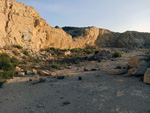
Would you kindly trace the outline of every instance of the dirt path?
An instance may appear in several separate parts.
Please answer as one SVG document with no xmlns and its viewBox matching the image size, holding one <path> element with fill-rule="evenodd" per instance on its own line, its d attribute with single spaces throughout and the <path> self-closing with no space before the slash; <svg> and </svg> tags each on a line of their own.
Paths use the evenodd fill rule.
<svg viewBox="0 0 150 113">
<path fill-rule="evenodd" d="M 121 63 L 125 64 L 132 55 L 136 55 L 140 53 L 134 52 L 136 53 L 132 53 L 124 54 L 122 58 L 118 59 L 115 61 L 102 61 L 101 63 L 95 62 L 86 62 L 86 66 L 90 68 L 96 68 L 101 67 L 101 70 L 97 71 L 89 71 L 87 72 L 83 71 L 83 67 L 79 67 L 78 71 L 76 67 L 73 68 L 68 72 L 68 70 L 62 70 L 69 73 L 71 73 L 75 76 L 66 77 L 61 80 L 54 78 L 47 78 L 46 82 L 35 84 L 33 86 L 33 81 L 27 82 L 30 77 L 22 78 L 16 78 L 10 81 L 6 84 L 4 86 L 0 91 L 0 113 L 150 113 L 150 86 L 143 83 L 140 78 L 132 77 L 124 77 L 124 75 L 107 75 L 106 72 L 110 69 Z M 82 77 L 81 81 L 78 80 L 78 76 Z"/>
</svg>

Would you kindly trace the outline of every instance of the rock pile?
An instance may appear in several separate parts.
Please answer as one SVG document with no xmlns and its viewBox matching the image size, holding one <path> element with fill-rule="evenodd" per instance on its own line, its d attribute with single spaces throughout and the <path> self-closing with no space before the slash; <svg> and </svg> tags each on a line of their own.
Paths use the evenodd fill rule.
<svg viewBox="0 0 150 113">
<path fill-rule="evenodd" d="M 144 75 L 144 83 L 146 83 L 150 84 L 150 58 L 147 56 L 141 55 L 143 56 L 135 56 L 131 58 L 128 62 L 129 69 L 127 74 L 126 75 L 126 76 L 130 76 L 143 77 Z"/>
</svg>

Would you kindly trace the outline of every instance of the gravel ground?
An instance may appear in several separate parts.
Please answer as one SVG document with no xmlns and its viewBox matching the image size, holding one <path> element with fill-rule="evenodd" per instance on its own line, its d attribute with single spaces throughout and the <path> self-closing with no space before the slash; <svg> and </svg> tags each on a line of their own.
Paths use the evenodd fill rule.
<svg viewBox="0 0 150 113">
<path fill-rule="evenodd" d="M 150 86 L 143 83 L 140 78 L 134 77 L 126 77 L 123 75 L 107 75 L 106 72 L 113 67 L 121 63 L 125 64 L 127 61 L 133 54 L 129 53 L 123 56 L 122 58 L 115 61 L 103 61 L 100 63 L 87 62 L 86 65 L 90 67 L 97 67 L 101 66 L 102 68 L 101 70 L 84 72 L 82 67 L 78 70 L 75 68 L 70 69 L 73 73 L 77 73 L 72 76 L 65 77 L 64 79 L 60 80 L 56 78 L 46 78 L 45 82 L 35 84 L 34 85 L 35 81 L 28 81 L 32 77 L 15 78 L 11 80 L 0 89 L 0 113 L 150 113 Z M 82 76 L 82 80 L 78 80 L 78 76 Z"/>
</svg>

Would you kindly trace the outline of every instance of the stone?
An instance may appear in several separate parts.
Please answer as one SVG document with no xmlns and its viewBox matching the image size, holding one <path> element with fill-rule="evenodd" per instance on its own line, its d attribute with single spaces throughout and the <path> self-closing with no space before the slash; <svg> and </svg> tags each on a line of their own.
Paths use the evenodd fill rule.
<svg viewBox="0 0 150 113">
<path fill-rule="evenodd" d="M 41 76 L 51 76 L 50 71 L 46 70 L 41 70 L 40 73 Z"/>
<path fill-rule="evenodd" d="M 57 73 L 55 72 L 51 72 L 51 76 L 56 77 L 57 75 Z"/>
<path fill-rule="evenodd" d="M 143 66 L 139 66 L 137 70 L 136 69 L 135 73 L 132 74 L 135 76 L 143 76 L 146 71 L 148 67 Z"/>
<path fill-rule="evenodd" d="M 100 60 L 98 59 L 102 60 L 105 60 L 113 58 L 112 57 L 112 56 L 111 52 L 106 50 L 101 50 L 103 51 L 99 51 L 99 52 L 94 54 L 94 59 Z"/>
<path fill-rule="evenodd" d="M 25 72 L 18 72 L 16 76 L 19 77 L 24 77 L 25 76 Z"/>
<path fill-rule="evenodd" d="M 139 66 L 143 66 L 148 67 L 150 66 L 149 62 L 148 62 L 144 60 L 143 60 L 139 62 Z"/>
<path fill-rule="evenodd" d="M 106 74 L 111 75 L 119 75 L 127 73 L 127 70 L 125 69 L 112 69 L 106 72 L 108 73 Z"/>
<path fill-rule="evenodd" d="M 138 68 L 139 64 L 139 63 L 141 60 L 139 57 L 135 56 L 131 58 L 128 62 L 128 66 L 132 68 Z"/>
<path fill-rule="evenodd" d="M 36 75 L 37 74 L 37 70 L 36 69 L 32 69 L 33 74 Z"/>
<path fill-rule="evenodd" d="M 144 75 L 144 83 L 149 84 L 150 84 L 150 68 L 148 68 Z"/>
<path fill-rule="evenodd" d="M 128 70 L 128 74 L 131 75 L 133 75 L 137 69 L 138 68 L 132 68 Z"/>
<path fill-rule="evenodd" d="M 71 52 L 70 51 L 67 51 L 63 52 L 64 57 L 65 56 L 67 56 L 71 55 Z"/>
<path fill-rule="evenodd" d="M 22 70 L 20 67 L 16 66 L 16 70 L 15 68 L 16 72 L 18 72 Z"/>
</svg>

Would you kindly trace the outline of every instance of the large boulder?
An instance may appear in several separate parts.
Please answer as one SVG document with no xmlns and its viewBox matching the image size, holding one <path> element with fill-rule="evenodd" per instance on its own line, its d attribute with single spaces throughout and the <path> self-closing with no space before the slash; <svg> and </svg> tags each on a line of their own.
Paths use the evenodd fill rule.
<svg viewBox="0 0 150 113">
<path fill-rule="evenodd" d="M 96 52 L 94 55 L 94 59 L 98 59 L 96 60 L 101 59 L 102 59 L 106 60 L 112 58 L 112 53 L 111 52 L 106 50 L 101 50 L 103 51 Z"/>
<path fill-rule="evenodd" d="M 139 67 L 139 63 L 141 60 L 142 59 L 137 56 L 135 56 L 131 58 L 128 62 L 128 66 L 131 68 L 138 68 Z"/>
<path fill-rule="evenodd" d="M 148 68 L 144 75 L 144 83 L 150 84 L 150 68 Z"/>
<path fill-rule="evenodd" d="M 150 66 L 150 63 L 144 60 L 143 60 L 139 62 L 139 66 L 143 66 L 148 67 Z"/>
<path fill-rule="evenodd" d="M 146 71 L 148 68 L 148 67 L 143 66 L 139 66 L 137 70 L 136 69 L 135 73 L 132 74 L 135 76 L 143 76 Z"/>
</svg>

